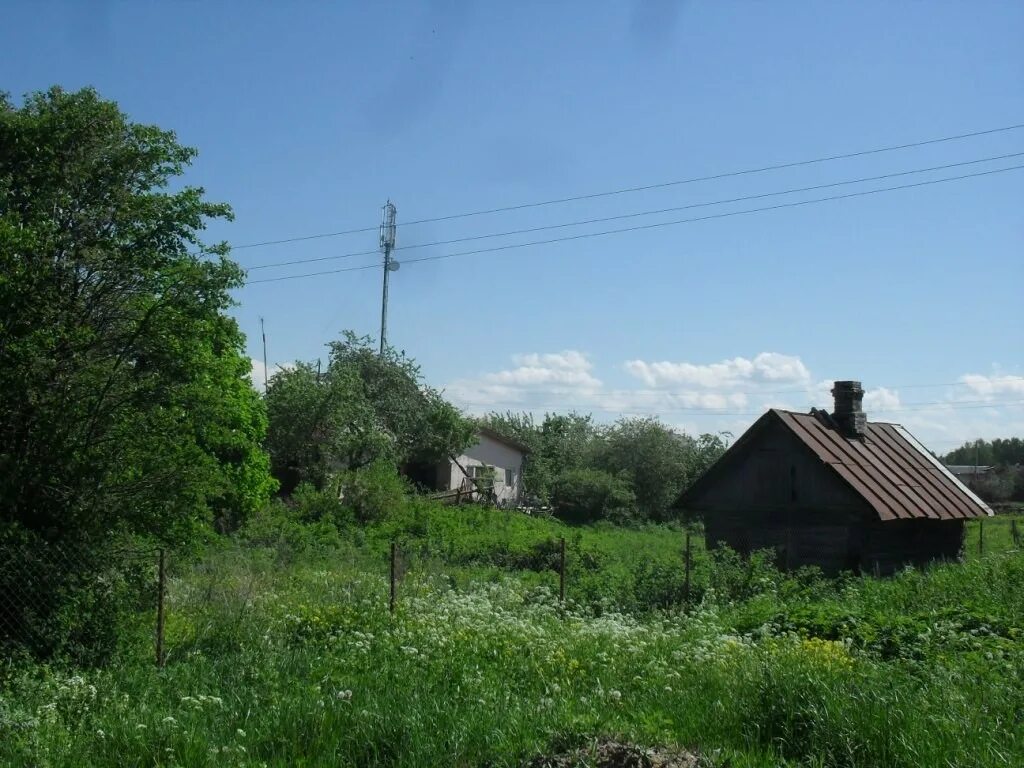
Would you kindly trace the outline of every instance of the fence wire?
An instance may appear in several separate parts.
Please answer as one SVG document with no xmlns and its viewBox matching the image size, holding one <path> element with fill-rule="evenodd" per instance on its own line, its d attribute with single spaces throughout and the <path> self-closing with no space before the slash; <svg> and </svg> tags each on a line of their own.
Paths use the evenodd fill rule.
<svg viewBox="0 0 1024 768">
<path fill-rule="evenodd" d="M 122 615 L 155 608 L 157 551 L 143 548 L 114 548 L 34 540 L 29 542 L 0 542 L 0 656 L 13 656 L 21 654 L 44 659 L 66 656 L 80 662 L 98 662 L 110 656 L 116 646 Z"/>
</svg>

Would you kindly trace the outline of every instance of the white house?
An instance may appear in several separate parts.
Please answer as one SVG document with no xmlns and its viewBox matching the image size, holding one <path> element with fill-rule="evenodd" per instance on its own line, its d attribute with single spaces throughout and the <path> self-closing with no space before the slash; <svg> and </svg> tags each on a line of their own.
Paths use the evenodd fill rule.
<svg viewBox="0 0 1024 768">
<path fill-rule="evenodd" d="M 524 459 L 529 450 L 526 446 L 487 428 L 479 428 L 476 441 L 461 454 L 435 466 L 407 468 L 407 475 L 422 486 L 435 491 L 453 501 L 461 499 L 489 499 L 502 504 L 514 504 L 520 501 L 523 493 L 522 474 Z M 493 486 L 490 479 L 493 472 Z"/>
</svg>

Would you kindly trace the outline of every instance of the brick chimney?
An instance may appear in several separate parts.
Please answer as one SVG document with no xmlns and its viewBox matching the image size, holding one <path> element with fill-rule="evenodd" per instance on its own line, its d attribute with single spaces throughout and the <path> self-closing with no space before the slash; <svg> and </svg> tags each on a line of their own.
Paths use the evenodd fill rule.
<svg viewBox="0 0 1024 768">
<path fill-rule="evenodd" d="M 832 415 L 843 435 L 850 438 L 859 438 L 865 436 L 867 425 L 867 418 L 862 408 L 862 402 L 864 391 L 859 381 L 835 381 L 831 391 L 834 398 L 834 411 Z"/>
</svg>

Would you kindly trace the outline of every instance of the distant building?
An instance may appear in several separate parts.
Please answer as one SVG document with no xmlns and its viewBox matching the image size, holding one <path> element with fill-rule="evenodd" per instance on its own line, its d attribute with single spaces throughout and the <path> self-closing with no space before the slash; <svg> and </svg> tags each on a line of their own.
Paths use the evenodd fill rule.
<svg viewBox="0 0 1024 768">
<path fill-rule="evenodd" d="M 976 489 L 976 483 L 994 468 L 992 466 L 974 465 L 946 465 L 946 468 L 959 480 L 969 488 Z"/>
<path fill-rule="evenodd" d="M 451 501 L 468 500 L 487 500 L 502 504 L 518 504 L 523 496 L 522 470 L 525 458 L 529 451 L 527 446 L 487 428 L 482 428 L 477 431 L 476 442 L 460 455 L 435 465 L 414 465 L 406 468 L 406 474 L 423 488 Z"/>
<path fill-rule="evenodd" d="M 863 388 L 855 381 L 836 381 L 833 388 L 834 408 L 832 414 L 816 409 L 801 414 L 772 408 L 756 421 L 697 482 L 680 497 L 675 506 L 703 515 L 708 546 L 726 545 L 743 553 L 762 548 L 774 548 L 783 567 L 815 565 L 832 574 L 843 570 L 891 573 L 907 564 L 920 565 L 934 560 L 960 557 L 965 519 L 992 515 L 991 510 L 901 425 L 869 422 L 862 409 Z"/>
</svg>

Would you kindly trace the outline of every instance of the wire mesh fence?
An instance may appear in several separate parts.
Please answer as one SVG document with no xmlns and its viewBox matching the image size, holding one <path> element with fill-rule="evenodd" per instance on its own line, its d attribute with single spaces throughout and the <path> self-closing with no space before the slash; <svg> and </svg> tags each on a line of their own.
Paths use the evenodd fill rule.
<svg viewBox="0 0 1024 768">
<path fill-rule="evenodd" d="M 124 615 L 137 616 L 156 607 L 158 596 L 159 553 L 156 549 L 100 547 L 94 544 L 58 543 L 36 539 L 28 542 L 0 542 L 0 652 L 9 656 L 21 654 L 43 659 L 68 658 L 81 663 L 97 663 L 108 659 L 116 649 Z"/>
<path fill-rule="evenodd" d="M 771 571 L 771 561 L 737 557 L 732 561 L 706 551 L 701 531 L 680 530 L 643 541 L 664 546 L 658 553 L 635 542 L 625 545 L 610 535 L 602 542 L 598 531 L 581 540 L 577 532 L 526 538 L 513 533 L 504 541 L 491 525 L 478 539 L 435 538 L 424 533 L 368 540 L 357 531 L 352 540 L 314 550 L 228 539 L 217 542 L 200 554 L 182 553 L 177 556 L 150 548 L 120 549 L 35 542 L 12 545 L 0 541 L 0 655 L 26 653 L 37 658 L 70 658 L 78 662 L 103 663 L 128 633 L 137 651 L 160 665 L 214 650 L 230 653 L 246 643 L 260 643 L 260 633 L 272 623 L 294 623 L 300 632 L 316 632 L 341 613 L 375 616 L 380 621 L 444 590 L 468 590 L 486 582 L 513 579 L 526 590 L 539 590 L 562 605 L 583 610 L 688 610 L 699 604 L 708 591 L 741 597 Z M 1020 534 L 1015 519 L 1001 529 L 975 531 L 974 551 L 1019 547 Z"/>
</svg>

